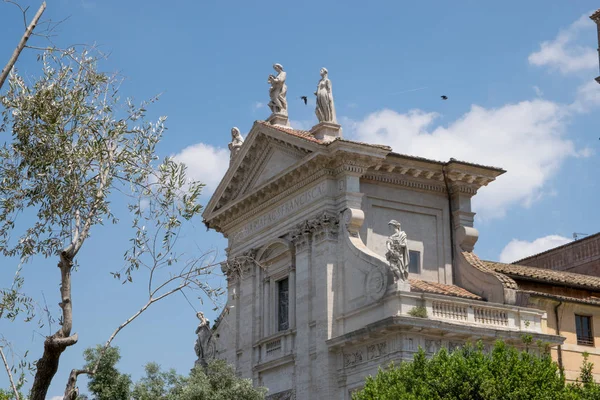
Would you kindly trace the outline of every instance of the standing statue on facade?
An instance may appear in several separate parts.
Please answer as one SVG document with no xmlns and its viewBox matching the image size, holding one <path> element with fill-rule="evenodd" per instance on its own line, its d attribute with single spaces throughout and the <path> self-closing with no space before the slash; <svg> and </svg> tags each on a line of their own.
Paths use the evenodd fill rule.
<svg viewBox="0 0 600 400">
<path fill-rule="evenodd" d="M 240 133 L 240 131 L 237 127 L 233 127 L 231 130 L 232 140 L 229 144 L 228 146 L 230 151 L 230 160 L 233 160 L 241 148 L 242 144 L 243 144 L 244 140 Z"/>
<path fill-rule="evenodd" d="M 207 362 L 212 356 L 211 351 L 209 351 L 209 347 L 212 343 L 211 344 L 212 336 L 212 332 L 210 328 L 210 321 L 206 318 L 202 312 L 198 312 L 197 316 L 200 322 L 196 330 L 197 338 L 195 346 L 195 351 L 197 355 L 198 359 L 195 364 L 205 367 L 208 365 Z"/>
<path fill-rule="evenodd" d="M 394 281 L 406 281 L 408 277 L 409 256 L 408 241 L 406 233 L 401 230 L 401 226 L 399 222 L 395 220 L 391 220 L 388 224 L 392 229 L 393 231 L 392 235 L 387 239 L 386 244 L 387 251 L 386 258 L 394 275 Z"/>
<path fill-rule="evenodd" d="M 286 78 L 286 74 L 281 64 L 274 64 L 273 67 L 277 74 L 276 76 L 272 75 L 269 75 L 268 82 L 271 86 L 269 91 L 270 101 L 268 105 L 271 110 L 272 114 L 288 115 L 286 95 L 287 93 Z"/>
<path fill-rule="evenodd" d="M 332 87 L 331 82 L 328 78 L 328 70 L 325 68 L 321 68 L 320 72 L 321 78 L 317 86 L 317 90 L 314 94 L 316 95 L 316 107 L 315 112 L 319 122 L 327 122 L 337 124 L 333 97 L 332 92 Z"/>
</svg>

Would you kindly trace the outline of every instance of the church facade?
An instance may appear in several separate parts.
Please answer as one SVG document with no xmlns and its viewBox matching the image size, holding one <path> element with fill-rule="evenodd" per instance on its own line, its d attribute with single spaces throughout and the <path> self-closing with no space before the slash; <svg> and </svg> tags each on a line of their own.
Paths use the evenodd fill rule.
<svg viewBox="0 0 600 400">
<path fill-rule="evenodd" d="M 228 302 L 212 329 L 212 338 L 203 354 L 224 359 L 235 367 L 239 375 L 269 388 L 269 399 L 348 399 L 379 366 L 413 357 L 419 346 L 431 354 L 443 347 L 451 349 L 470 341 L 482 340 L 487 347 L 499 338 L 521 347 L 525 336 L 556 346 L 564 342 L 561 336 L 546 333 L 547 317 L 545 310 L 523 305 L 517 281 L 487 265 L 472 252 L 478 237 L 470 202 L 479 190 L 505 172 L 501 169 L 454 160 L 443 162 L 395 153 L 387 146 L 345 140 L 336 119 L 327 71 L 323 68 L 317 94 L 319 123 L 310 132 L 293 129 L 288 125 L 283 68 L 279 65 L 279 76 L 270 77 L 273 114 L 265 121 L 256 121 L 244 140 L 236 129 L 232 137 L 230 166 L 203 213 L 206 225 L 228 238 L 227 259 L 221 266 L 227 277 Z"/>
</svg>

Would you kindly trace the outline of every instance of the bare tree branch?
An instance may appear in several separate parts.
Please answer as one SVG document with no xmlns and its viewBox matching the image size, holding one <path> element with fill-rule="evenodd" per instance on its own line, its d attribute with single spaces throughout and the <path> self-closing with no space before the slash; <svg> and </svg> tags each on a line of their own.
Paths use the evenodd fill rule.
<svg viewBox="0 0 600 400">
<path fill-rule="evenodd" d="M 25 46 L 35 27 L 43 13 L 46 8 L 46 2 L 44 1 L 38 10 L 33 19 L 27 28 L 19 43 L 17 47 L 10 58 L 8 63 L 2 71 L 0 75 L 0 90 L 17 60 L 21 52 Z M 25 11 L 20 7 L 24 15 L 26 10 Z"/>
<path fill-rule="evenodd" d="M 10 367 L 9 366 L 4 353 L 2 348 L 4 347 L 0 346 L 0 355 L 3 361 L 4 365 L 5 368 L 8 375 L 11 386 L 15 395 L 16 400 L 20 400 L 19 393 L 14 382 Z"/>
</svg>

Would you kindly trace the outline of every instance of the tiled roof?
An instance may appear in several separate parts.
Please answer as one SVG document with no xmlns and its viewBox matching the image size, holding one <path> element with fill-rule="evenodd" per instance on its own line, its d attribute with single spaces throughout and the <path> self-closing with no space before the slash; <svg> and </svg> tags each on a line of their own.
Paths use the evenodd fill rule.
<svg viewBox="0 0 600 400">
<path fill-rule="evenodd" d="M 391 147 L 384 145 L 371 144 L 367 143 L 338 138 L 332 141 L 328 142 L 321 140 L 315 138 L 312 133 L 308 131 L 295 129 L 287 126 L 279 125 L 273 125 L 265 121 L 257 121 L 263 125 L 291 135 L 305 139 L 312 142 L 321 144 L 325 145 L 329 145 L 337 141 L 348 143 L 356 144 L 376 148 L 380 148 L 386 150 L 391 151 Z"/>
<path fill-rule="evenodd" d="M 534 296 L 549 298 L 558 300 L 566 302 L 571 302 L 588 304 L 595 305 L 600 305 L 600 298 L 592 297 L 579 298 L 570 296 L 566 296 L 548 293 L 536 291 L 521 291 L 524 293 Z"/>
<path fill-rule="evenodd" d="M 414 160 L 421 161 L 430 162 L 445 166 L 453 163 L 461 164 L 476 167 L 494 170 L 503 173 L 507 171 L 497 167 L 484 165 L 475 163 L 458 160 L 451 158 L 446 162 L 437 160 L 429 159 L 423 157 L 405 154 L 393 152 L 389 154 L 397 157 L 412 159 Z"/>
<path fill-rule="evenodd" d="M 498 272 L 486 265 L 484 261 L 480 260 L 476 254 L 472 252 L 468 252 L 464 251 L 466 252 L 462 252 L 463 255 L 470 264 L 474 267 L 484 272 L 494 275 L 502 283 L 505 288 L 514 289 L 518 289 L 518 286 L 514 280 L 508 276 Z"/>
<path fill-rule="evenodd" d="M 281 125 L 273 125 L 267 122 L 263 121 L 256 121 L 259 123 L 267 127 L 298 137 L 312 142 L 322 144 L 326 143 L 315 138 L 310 132 L 302 130 L 294 129 L 290 127 Z"/>
<path fill-rule="evenodd" d="M 373 144 L 362 142 L 344 139 L 340 138 L 338 138 L 333 141 L 328 143 L 329 144 L 333 143 L 336 141 L 361 145 L 366 146 L 383 149 L 386 150 L 391 151 L 392 149 L 390 146 L 384 145 Z"/>
<path fill-rule="evenodd" d="M 424 292 L 445 295 L 464 298 L 476 300 L 482 300 L 482 298 L 470 292 L 463 288 L 453 285 L 449 285 L 435 282 L 431 282 L 420 280 L 414 279 L 410 279 L 409 282 L 411 286 L 411 291 Z"/>
<path fill-rule="evenodd" d="M 483 265 L 490 269 L 499 273 L 507 275 L 514 278 L 520 278 L 528 280 L 543 282 L 562 285 L 570 287 L 577 287 L 595 290 L 600 290 L 600 277 L 586 275 L 568 272 L 552 270 L 534 267 L 487 261 L 481 261 Z"/>
</svg>

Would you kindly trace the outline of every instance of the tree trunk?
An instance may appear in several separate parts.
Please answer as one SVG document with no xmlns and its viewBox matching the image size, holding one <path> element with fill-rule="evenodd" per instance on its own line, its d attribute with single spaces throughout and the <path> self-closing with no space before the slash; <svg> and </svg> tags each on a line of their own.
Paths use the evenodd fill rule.
<svg viewBox="0 0 600 400">
<path fill-rule="evenodd" d="M 58 265 L 61 272 L 61 303 L 58 303 L 62 310 L 62 326 L 56 333 L 51 336 L 47 337 L 44 343 L 44 351 L 42 357 L 37 361 L 36 368 L 36 373 L 30 395 L 30 400 L 45 400 L 48 389 L 57 370 L 59 365 L 60 356 L 66 348 L 76 343 L 78 339 L 77 334 L 71 335 L 72 322 L 71 281 L 71 272 L 73 264 L 72 257 L 67 252 L 63 251 L 60 256 L 60 261 Z"/>
</svg>

